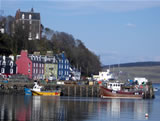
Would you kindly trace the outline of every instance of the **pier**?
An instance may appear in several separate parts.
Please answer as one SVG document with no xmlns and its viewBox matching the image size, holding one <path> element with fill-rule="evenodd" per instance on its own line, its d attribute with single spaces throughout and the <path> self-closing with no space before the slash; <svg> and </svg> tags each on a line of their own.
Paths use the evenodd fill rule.
<svg viewBox="0 0 160 121">
<path fill-rule="evenodd" d="M 61 96 L 67 96 L 84 97 L 100 97 L 100 89 L 99 85 L 90 85 L 86 84 L 82 85 L 74 84 L 67 84 L 63 85 L 50 83 L 42 84 L 44 83 L 40 84 L 43 86 L 45 90 L 59 90 L 57 89 L 61 90 Z M 8 83 L 1 83 L 0 86 L 0 94 L 9 94 L 20 95 L 24 95 L 24 88 L 26 87 L 28 88 L 32 88 L 34 84 L 32 83 L 27 83 L 29 82 L 23 83 L 25 82 L 21 83 L 14 83 L 16 82 L 12 83 L 10 82 Z M 149 86 L 148 84 L 148 90 L 145 90 L 144 93 L 144 98 L 146 99 L 150 99 L 154 98 L 154 93 L 153 88 L 151 83 Z"/>
</svg>

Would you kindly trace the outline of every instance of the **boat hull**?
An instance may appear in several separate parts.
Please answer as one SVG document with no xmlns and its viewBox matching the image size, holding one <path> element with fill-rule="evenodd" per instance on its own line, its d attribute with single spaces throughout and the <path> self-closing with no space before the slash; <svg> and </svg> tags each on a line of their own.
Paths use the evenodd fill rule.
<svg viewBox="0 0 160 121">
<path fill-rule="evenodd" d="M 25 91 L 25 95 L 32 95 L 31 89 L 25 87 L 24 90 Z"/>
<path fill-rule="evenodd" d="M 60 96 L 60 92 L 52 92 L 42 91 L 40 92 L 31 90 L 32 94 L 32 95 L 37 96 L 35 95 L 44 96 Z"/>
<path fill-rule="evenodd" d="M 106 88 L 102 86 L 100 88 L 100 92 L 101 98 L 118 98 L 133 99 L 142 99 L 143 97 L 143 92 L 137 92 L 139 91 L 135 92 L 128 92 L 120 91 L 116 91 Z"/>
</svg>

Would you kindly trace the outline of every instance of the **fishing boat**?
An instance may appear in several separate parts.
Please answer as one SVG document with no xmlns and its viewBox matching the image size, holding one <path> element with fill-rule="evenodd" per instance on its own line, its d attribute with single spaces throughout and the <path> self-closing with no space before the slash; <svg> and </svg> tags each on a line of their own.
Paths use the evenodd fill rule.
<svg viewBox="0 0 160 121">
<path fill-rule="evenodd" d="M 131 90 L 127 89 L 122 89 L 122 87 L 123 83 L 115 82 L 108 82 L 106 86 L 100 86 L 100 92 L 101 98 L 121 98 L 136 99 L 142 99 L 144 94 L 143 91 L 134 89 L 129 89 Z"/>
<path fill-rule="evenodd" d="M 39 95 L 39 96 L 60 96 L 60 94 L 61 92 L 59 90 L 54 90 L 54 91 L 43 91 L 43 87 L 38 84 L 37 82 L 34 82 L 34 86 L 33 86 L 33 89 L 30 89 L 30 91 L 31 91 L 32 95 L 36 96 L 35 95 Z M 25 93 L 27 93 L 27 91 Z M 29 91 L 29 90 L 28 90 Z"/>
</svg>

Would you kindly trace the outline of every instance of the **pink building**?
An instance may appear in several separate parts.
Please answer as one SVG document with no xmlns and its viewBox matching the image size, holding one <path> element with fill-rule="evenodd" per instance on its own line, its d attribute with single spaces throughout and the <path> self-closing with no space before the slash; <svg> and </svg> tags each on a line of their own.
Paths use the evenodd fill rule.
<svg viewBox="0 0 160 121">
<path fill-rule="evenodd" d="M 41 56 L 32 55 L 28 55 L 28 54 L 27 50 L 22 50 L 21 53 L 20 57 L 19 55 L 16 61 L 17 67 L 17 72 L 18 74 L 22 74 L 27 76 L 31 79 L 42 79 L 44 74 L 44 67 L 43 58 L 42 60 Z"/>
</svg>

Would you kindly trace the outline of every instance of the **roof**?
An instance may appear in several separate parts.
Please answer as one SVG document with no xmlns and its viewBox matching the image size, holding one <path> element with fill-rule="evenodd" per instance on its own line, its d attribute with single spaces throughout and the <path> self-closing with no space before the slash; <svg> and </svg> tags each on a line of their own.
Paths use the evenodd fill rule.
<svg viewBox="0 0 160 121">
<path fill-rule="evenodd" d="M 26 12 L 20 12 L 20 17 L 22 18 L 23 13 L 24 15 L 24 19 L 29 19 L 29 15 L 32 15 L 32 20 L 40 20 L 40 13 Z"/>
</svg>

